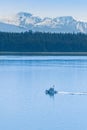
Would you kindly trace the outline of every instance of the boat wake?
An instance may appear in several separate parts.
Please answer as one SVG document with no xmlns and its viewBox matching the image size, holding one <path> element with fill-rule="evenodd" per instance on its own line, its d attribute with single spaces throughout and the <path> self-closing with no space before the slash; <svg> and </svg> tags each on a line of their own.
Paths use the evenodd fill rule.
<svg viewBox="0 0 87 130">
<path fill-rule="evenodd" d="M 59 91 L 58 94 L 67 95 L 87 95 L 87 92 L 71 92 Z"/>
</svg>

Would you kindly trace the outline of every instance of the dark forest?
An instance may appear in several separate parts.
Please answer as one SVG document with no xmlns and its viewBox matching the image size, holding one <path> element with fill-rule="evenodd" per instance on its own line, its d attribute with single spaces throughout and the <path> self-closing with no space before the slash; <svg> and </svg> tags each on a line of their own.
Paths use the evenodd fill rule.
<svg viewBox="0 0 87 130">
<path fill-rule="evenodd" d="M 85 34 L 77 33 L 79 34 L 68 34 L 64 33 L 66 34 L 58 33 L 59 34 L 55 33 L 46 33 L 36 32 L 28 31 L 30 32 L 20 33 L 8 33 L 0 32 L 0 52 L 87 52 L 87 35 Z"/>
</svg>

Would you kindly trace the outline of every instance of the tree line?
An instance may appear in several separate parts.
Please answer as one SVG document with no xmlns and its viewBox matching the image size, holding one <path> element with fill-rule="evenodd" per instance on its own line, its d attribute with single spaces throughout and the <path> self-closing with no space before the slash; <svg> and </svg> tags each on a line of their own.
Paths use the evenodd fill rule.
<svg viewBox="0 0 87 130">
<path fill-rule="evenodd" d="M 0 32 L 0 51 L 7 52 L 87 52 L 87 34 L 83 34 L 79 33 L 76 34 L 72 33 L 74 34 L 67 33 L 69 34 L 65 33 L 48 33 L 36 32 L 28 31 L 30 32 L 18 33 L 12 33 Z"/>
</svg>

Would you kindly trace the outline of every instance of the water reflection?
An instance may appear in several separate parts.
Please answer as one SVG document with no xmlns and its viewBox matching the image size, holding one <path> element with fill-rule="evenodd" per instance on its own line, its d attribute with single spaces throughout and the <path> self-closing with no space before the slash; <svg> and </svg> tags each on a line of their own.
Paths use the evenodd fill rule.
<svg viewBox="0 0 87 130">
<path fill-rule="evenodd" d="M 10 57 L 3 57 L 4 56 L 0 57 L 0 65 L 9 65 L 7 66 L 11 65 L 10 66 L 14 65 L 18 65 L 21 66 L 19 65 L 26 66 L 40 66 L 38 67 L 42 66 L 47 67 L 47 66 L 50 67 L 54 66 L 52 67 L 65 67 L 63 66 L 68 67 L 75 67 L 80 68 L 78 67 L 82 68 L 81 67 L 87 68 L 87 58 L 86 56 L 82 57 L 72 57 L 74 56 L 68 57 L 70 56 L 66 57 L 61 57 L 63 56 L 59 57 L 56 56 L 52 57 L 48 57 L 50 56 L 45 57 L 45 55 L 41 60 L 41 57 L 37 56 L 39 57 L 33 57 L 35 56 L 29 57 L 12 57 L 14 58 Z M 4 60 L 2 59 L 4 58 Z"/>
<path fill-rule="evenodd" d="M 86 95 L 87 89 L 87 57 L 44 57 L 40 56 L 42 57 L 0 57 L 0 129 L 3 130 L 16 130 L 14 129 L 23 130 L 28 130 L 26 129 L 35 130 L 59 130 L 71 130 L 75 129 L 76 130 L 81 129 L 79 130 L 87 129 L 86 115 L 87 107 L 87 99 L 85 95 Z M 46 95 L 44 91 L 49 89 L 53 84 L 55 84 L 55 88 L 58 92 L 54 97 L 50 98 Z M 82 95 L 84 96 L 79 96 Z M 55 100 L 50 100 L 53 99 Z"/>
</svg>

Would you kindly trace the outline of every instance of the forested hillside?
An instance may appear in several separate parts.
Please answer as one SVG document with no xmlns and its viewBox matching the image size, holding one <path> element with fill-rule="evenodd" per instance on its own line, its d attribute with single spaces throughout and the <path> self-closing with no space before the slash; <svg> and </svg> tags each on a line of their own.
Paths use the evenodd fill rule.
<svg viewBox="0 0 87 130">
<path fill-rule="evenodd" d="M 0 52 L 86 52 L 87 50 L 87 35 L 85 34 L 77 33 L 79 34 L 66 34 L 58 33 L 60 34 L 54 33 L 46 33 L 36 32 L 28 31 L 30 32 L 20 33 L 8 33 L 0 32 Z"/>
</svg>

